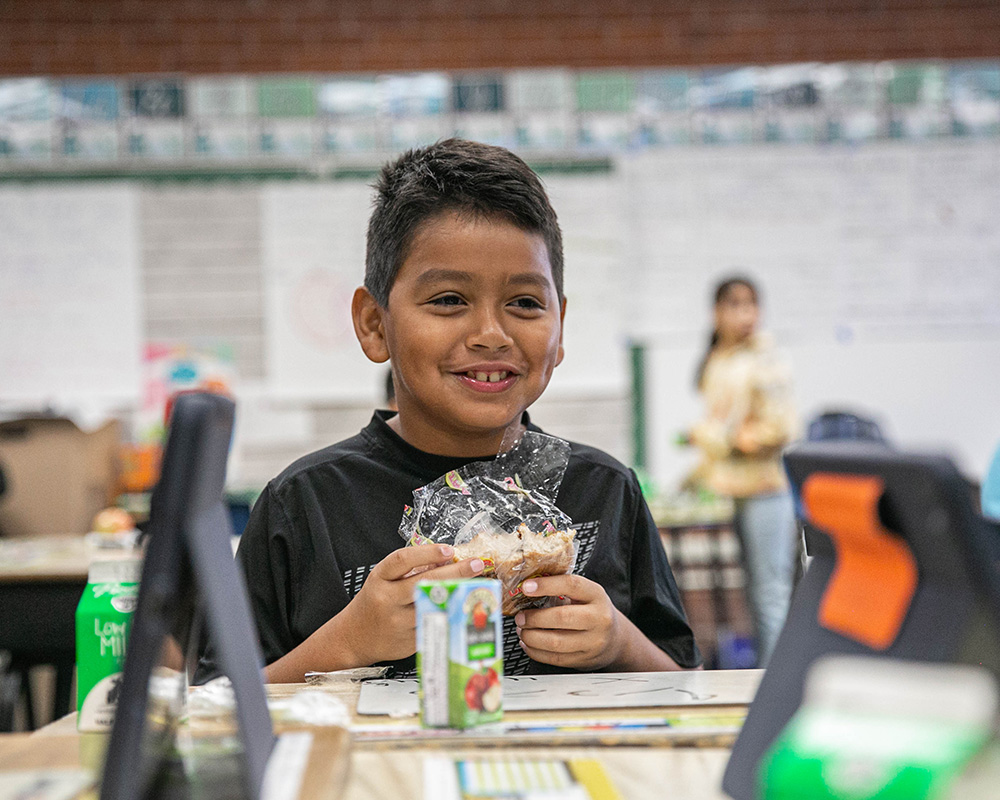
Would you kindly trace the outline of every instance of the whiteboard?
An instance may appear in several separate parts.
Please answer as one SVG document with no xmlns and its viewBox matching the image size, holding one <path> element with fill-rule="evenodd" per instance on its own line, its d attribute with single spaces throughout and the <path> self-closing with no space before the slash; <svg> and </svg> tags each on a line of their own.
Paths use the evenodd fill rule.
<svg viewBox="0 0 1000 800">
<path fill-rule="evenodd" d="M 1000 412 L 994 399 L 1000 389 L 1000 149 L 995 142 L 883 142 L 858 148 L 812 146 L 705 148 L 635 156 L 622 161 L 629 255 L 635 288 L 629 295 L 628 331 L 647 345 L 649 468 L 666 489 L 676 485 L 695 467 L 697 452 L 670 443 L 701 417 L 701 403 L 692 386 L 694 370 L 706 347 L 711 327 L 711 293 L 719 277 L 734 272 L 749 272 L 762 288 L 763 322 L 792 361 L 796 403 L 804 422 L 829 409 L 847 409 L 877 418 L 894 444 L 906 448 L 947 452 L 971 476 L 981 475 L 1000 438 Z"/>
<path fill-rule="evenodd" d="M 636 156 L 623 161 L 630 264 L 636 265 L 630 332 L 654 340 L 708 333 L 712 286 L 720 276 L 741 271 L 758 277 L 771 329 L 799 342 L 857 337 L 910 342 L 958 336 L 975 339 L 1000 337 L 1000 148 L 992 143 L 883 143 L 860 148 L 820 146 L 704 148 Z"/>
<path fill-rule="evenodd" d="M 139 282 L 138 190 L 126 184 L 0 187 L 0 404 L 16 408 L 54 407 L 60 409 L 138 401 L 141 377 L 142 305 Z"/>
</svg>

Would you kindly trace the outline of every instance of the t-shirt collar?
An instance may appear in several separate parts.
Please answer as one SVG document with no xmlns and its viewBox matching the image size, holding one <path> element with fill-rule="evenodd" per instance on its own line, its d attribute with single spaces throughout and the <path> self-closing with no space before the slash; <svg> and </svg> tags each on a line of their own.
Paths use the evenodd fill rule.
<svg viewBox="0 0 1000 800">
<path fill-rule="evenodd" d="M 429 482 L 450 471 L 474 462 L 492 460 L 494 456 L 472 458 L 442 455 L 425 452 L 408 443 L 394 430 L 388 424 L 388 420 L 395 416 L 396 412 L 381 409 L 375 411 L 370 422 L 364 431 L 387 455 L 410 471 L 424 478 Z M 532 430 L 539 430 L 531 422 L 528 411 L 522 413 L 522 423 Z"/>
</svg>

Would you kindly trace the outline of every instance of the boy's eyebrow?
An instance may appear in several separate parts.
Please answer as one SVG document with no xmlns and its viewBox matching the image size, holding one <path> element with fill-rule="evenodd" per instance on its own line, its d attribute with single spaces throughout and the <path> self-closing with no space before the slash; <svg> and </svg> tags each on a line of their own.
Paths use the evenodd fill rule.
<svg viewBox="0 0 1000 800">
<path fill-rule="evenodd" d="M 415 278 L 415 282 L 418 286 L 442 282 L 469 282 L 472 278 L 471 273 L 465 271 L 440 268 L 432 268 L 421 273 Z M 523 285 L 527 284 L 537 286 L 541 288 L 546 288 L 550 285 L 550 281 L 547 277 L 535 272 L 527 272 L 510 275 L 506 282 L 509 285 Z"/>
<path fill-rule="evenodd" d="M 527 284 L 536 286 L 540 288 L 548 288 L 550 284 L 550 280 L 545 276 L 535 272 L 529 272 L 525 273 L 521 273 L 510 276 L 507 282 L 510 285 L 522 285 Z"/>
<path fill-rule="evenodd" d="M 427 284 L 443 281 L 467 281 L 471 279 L 471 274 L 465 271 L 439 268 L 432 268 L 421 273 L 416 277 L 415 281 L 418 285 Z"/>
</svg>

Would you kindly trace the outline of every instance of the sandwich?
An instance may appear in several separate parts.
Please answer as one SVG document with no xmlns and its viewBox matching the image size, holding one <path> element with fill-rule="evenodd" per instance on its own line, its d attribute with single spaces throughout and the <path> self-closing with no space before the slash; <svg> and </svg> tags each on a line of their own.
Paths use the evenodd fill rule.
<svg viewBox="0 0 1000 800">
<path fill-rule="evenodd" d="M 544 598 L 523 596 L 521 584 L 527 579 L 569 573 L 574 566 L 576 557 L 575 530 L 556 530 L 536 534 L 522 523 L 514 533 L 496 532 L 480 532 L 469 541 L 455 547 L 454 561 L 478 558 L 484 562 L 483 577 L 496 577 L 501 581 L 503 589 L 502 613 L 506 616 L 512 616 L 522 609 L 536 607 L 544 603 Z"/>
</svg>

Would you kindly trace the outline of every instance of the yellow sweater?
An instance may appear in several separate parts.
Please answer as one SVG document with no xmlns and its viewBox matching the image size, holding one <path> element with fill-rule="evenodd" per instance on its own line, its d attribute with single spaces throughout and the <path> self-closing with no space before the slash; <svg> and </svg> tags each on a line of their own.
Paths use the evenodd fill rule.
<svg viewBox="0 0 1000 800">
<path fill-rule="evenodd" d="M 769 338 L 761 334 L 757 334 L 735 347 L 717 348 L 711 353 L 704 371 L 701 388 L 706 407 L 706 416 L 691 432 L 692 441 L 703 451 L 703 460 L 695 475 L 718 494 L 735 497 L 745 497 L 785 490 L 787 483 L 780 458 L 782 448 L 798 434 L 798 421 L 792 402 L 789 366 L 776 353 Z"/>
</svg>

